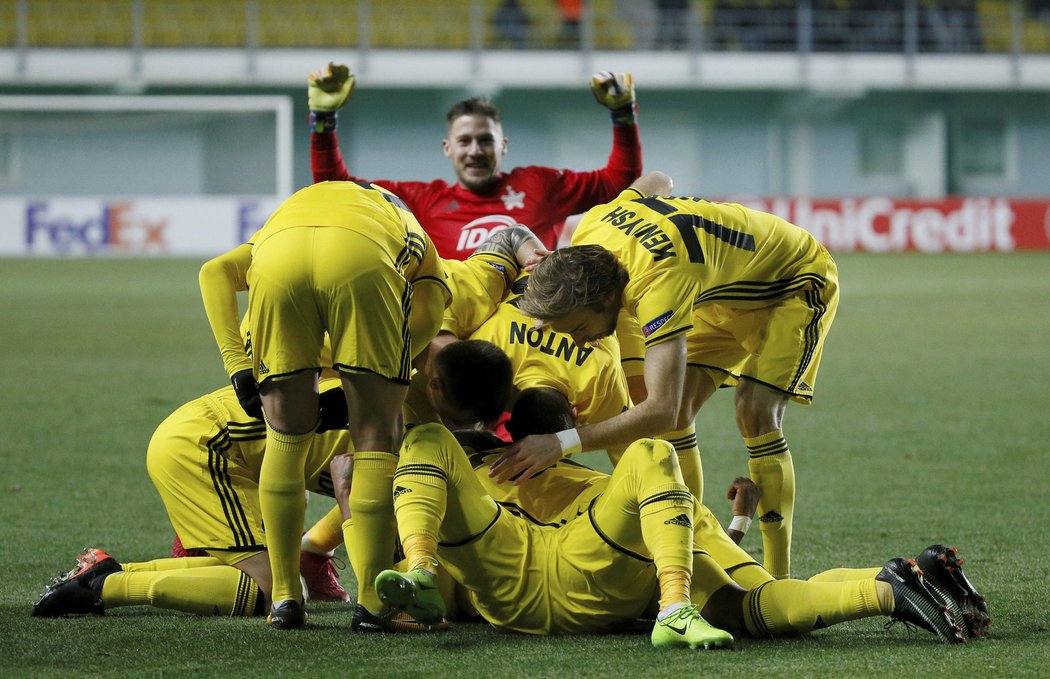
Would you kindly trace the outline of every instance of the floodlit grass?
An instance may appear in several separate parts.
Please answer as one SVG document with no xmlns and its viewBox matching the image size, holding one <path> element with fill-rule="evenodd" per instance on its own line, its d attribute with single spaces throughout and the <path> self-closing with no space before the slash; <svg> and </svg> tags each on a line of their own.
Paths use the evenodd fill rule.
<svg viewBox="0 0 1050 679">
<path fill-rule="evenodd" d="M 0 486 L 4 577 L 0 582 L 0 669 L 17 676 L 306 676 L 675 676 L 851 677 L 856 676 L 1046 676 L 1050 522 L 1050 255 L 1019 254 L 968 256 L 839 256 L 843 300 L 825 352 L 814 406 L 790 406 L 785 427 L 799 478 L 793 570 L 801 578 L 834 566 L 878 566 L 891 556 L 913 556 L 931 542 L 959 545 L 969 575 L 990 601 L 994 620 L 991 639 L 950 648 L 924 632 L 882 628 L 883 619 L 857 621 L 793 639 L 741 642 L 733 652 L 657 652 L 643 635 L 536 638 L 498 634 L 482 624 L 463 624 L 444 634 L 413 637 L 351 634 L 349 609 L 331 604 L 312 606 L 310 629 L 280 634 L 256 619 L 208 619 L 145 609 L 114 610 L 102 618 L 32 620 L 28 611 L 52 574 L 69 568 L 79 548 L 100 545 L 125 561 L 167 555 L 173 533 L 144 469 L 145 446 L 155 426 L 178 405 L 226 383 L 201 306 L 193 260 L 0 260 L 0 443 L 4 473 Z M 733 422 L 730 393 L 716 395 L 698 419 L 709 505 L 724 519 L 730 512 L 721 492 L 733 477 L 746 472 L 746 456 Z M 329 507 L 319 499 L 309 509 L 312 518 Z M 744 545 L 760 553 L 757 529 Z"/>
</svg>

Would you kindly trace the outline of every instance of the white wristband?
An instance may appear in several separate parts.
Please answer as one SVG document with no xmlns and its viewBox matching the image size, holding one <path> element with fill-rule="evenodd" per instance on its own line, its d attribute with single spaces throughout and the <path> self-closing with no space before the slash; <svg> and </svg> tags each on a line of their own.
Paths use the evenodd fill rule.
<svg viewBox="0 0 1050 679">
<path fill-rule="evenodd" d="M 751 518 L 744 516 L 734 516 L 729 525 L 728 530 L 735 530 L 741 533 L 746 534 L 750 527 L 752 522 Z"/>
<path fill-rule="evenodd" d="M 560 444 L 563 456 L 571 455 L 582 451 L 582 443 L 577 429 L 574 428 L 561 431 L 555 434 Z"/>
</svg>

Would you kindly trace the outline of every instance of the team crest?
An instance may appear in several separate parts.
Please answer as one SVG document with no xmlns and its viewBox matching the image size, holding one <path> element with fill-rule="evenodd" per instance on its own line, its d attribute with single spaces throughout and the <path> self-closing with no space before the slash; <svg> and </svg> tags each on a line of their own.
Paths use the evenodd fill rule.
<svg viewBox="0 0 1050 679">
<path fill-rule="evenodd" d="M 525 195 L 524 191 L 516 192 L 508 184 L 505 194 L 500 197 L 503 202 L 506 210 L 520 209 L 524 209 L 524 201 Z"/>
</svg>

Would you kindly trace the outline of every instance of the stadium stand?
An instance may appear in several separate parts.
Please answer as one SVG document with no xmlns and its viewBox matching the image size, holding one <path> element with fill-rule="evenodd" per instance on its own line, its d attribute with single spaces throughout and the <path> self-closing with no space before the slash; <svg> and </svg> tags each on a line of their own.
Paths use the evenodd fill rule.
<svg viewBox="0 0 1050 679">
<path fill-rule="evenodd" d="M 316 0 L 308 4 L 275 0 L 0 0 L 0 47 L 56 48 L 211 48 L 342 48 L 463 50 L 477 48 L 498 49 L 511 47 L 494 20 L 504 0 L 448 0 L 438 3 L 404 0 Z M 690 0 L 685 14 L 688 34 L 696 37 L 676 47 L 759 52 L 804 50 L 857 53 L 914 51 L 936 53 L 1002 52 L 1050 53 L 1050 3 L 1037 0 L 813 0 L 807 4 L 782 0 Z M 667 47 L 653 38 L 659 18 L 655 4 L 634 4 L 619 0 L 590 0 L 585 3 L 584 23 L 593 28 L 582 31 L 582 49 L 621 50 Z M 524 23 L 519 46 L 525 49 L 566 48 L 559 43 L 560 15 L 554 0 L 516 0 Z"/>
</svg>

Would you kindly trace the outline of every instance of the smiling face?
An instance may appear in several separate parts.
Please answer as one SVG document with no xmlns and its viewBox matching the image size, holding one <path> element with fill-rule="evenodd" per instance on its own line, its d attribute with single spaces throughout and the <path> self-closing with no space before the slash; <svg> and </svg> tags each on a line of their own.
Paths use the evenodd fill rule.
<svg viewBox="0 0 1050 679">
<path fill-rule="evenodd" d="M 507 139 L 503 136 L 501 124 L 489 117 L 475 114 L 467 114 L 454 119 L 448 126 L 448 136 L 443 142 L 444 154 L 451 160 L 460 185 L 475 193 L 483 192 L 498 181 L 498 174 L 502 159 L 507 151 Z"/>
</svg>

